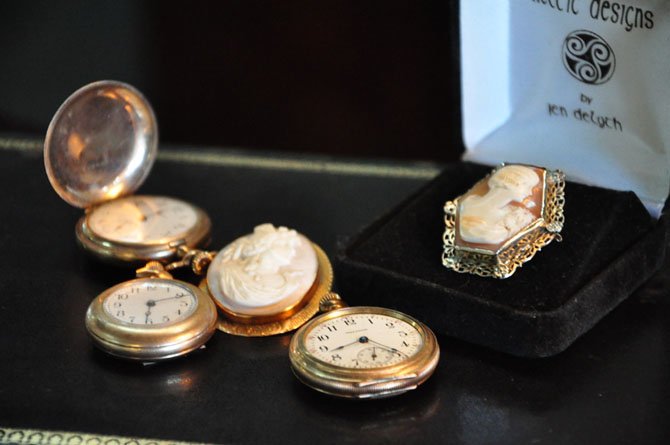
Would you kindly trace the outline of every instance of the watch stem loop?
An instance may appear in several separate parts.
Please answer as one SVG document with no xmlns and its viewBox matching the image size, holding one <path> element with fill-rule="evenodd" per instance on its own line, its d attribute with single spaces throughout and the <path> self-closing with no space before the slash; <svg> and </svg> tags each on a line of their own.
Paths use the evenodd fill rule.
<svg viewBox="0 0 670 445">
<path fill-rule="evenodd" d="M 215 256 L 215 252 L 203 251 L 198 251 L 193 257 L 191 261 L 191 268 L 193 272 L 197 275 L 204 275 Z"/>
<path fill-rule="evenodd" d="M 205 274 L 209 265 L 215 256 L 217 252 L 205 251 L 191 248 L 184 246 L 180 246 L 176 252 L 180 256 L 180 260 L 169 264 L 166 267 L 167 270 L 172 270 L 183 267 L 190 267 L 196 275 L 201 275 Z"/>
<path fill-rule="evenodd" d="M 136 270 L 136 276 L 139 278 L 155 278 L 172 279 L 172 276 L 165 268 L 160 262 L 154 261 L 150 261 L 143 267 Z"/>
</svg>

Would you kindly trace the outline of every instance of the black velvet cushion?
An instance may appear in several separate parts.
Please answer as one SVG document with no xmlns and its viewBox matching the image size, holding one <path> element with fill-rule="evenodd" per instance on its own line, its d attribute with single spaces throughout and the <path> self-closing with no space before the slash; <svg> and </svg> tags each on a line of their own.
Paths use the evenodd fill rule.
<svg viewBox="0 0 670 445">
<path fill-rule="evenodd" d="M 620 192 L 572 183 L 566 185 L 565 225 L 562 234 L 564 241 L 551 243 L 509 278 L 502 280 L 457 273 L 446 269 L 441 263 L 444 202 L 463 194 L 492 168 L 469 163 L 458 163 L 450 166 L 438 177 L 414 196 L 365 230 L 345 248 L 340 250 L 336 263 L 338 288 L 349 303 L 392 307 L 416 316 L 435 330 L 515 355 L 534 357 L 553 355 L 563 350 L 627 296 L 659 267 L 664 253 L 665 226 L 654 222 L 633 192 Z"/>
</svg>

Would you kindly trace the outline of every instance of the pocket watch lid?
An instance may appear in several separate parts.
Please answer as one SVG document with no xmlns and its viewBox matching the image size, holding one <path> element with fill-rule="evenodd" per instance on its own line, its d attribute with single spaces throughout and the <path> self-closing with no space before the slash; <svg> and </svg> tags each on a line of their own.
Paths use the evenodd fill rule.
<svg viewBox="0 0 670 445">
<path fill-rule="evenodd" d="M 52 186 L 62 199 L 74 206 L 82 208 L 132 193 L 141 185 L 146 178 L 156 158 L 158 139 L 158 130 L 155 115 L 150 105 L 143 95 L 133 87 L 122 82 L 105 80 L 89 84 L 74 92 L 58 109 L 49 126 L 44 145 L 44 159 L 47 175 Z"/>
</svg>

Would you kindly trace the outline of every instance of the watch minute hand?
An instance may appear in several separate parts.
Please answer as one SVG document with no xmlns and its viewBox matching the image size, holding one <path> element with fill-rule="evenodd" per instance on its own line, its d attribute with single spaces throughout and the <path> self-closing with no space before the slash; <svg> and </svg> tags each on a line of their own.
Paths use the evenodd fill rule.
<svg viewBox="0 0 670 445">
<path fill-rule="evenodd" d="M 160 299 L 154 300 L 152 301 L 155 303 L 171 299 L 183 298 L 183 297 L 187 296 L 186 294 L 182 294 L 172 297 L 168 297 Z"/>
<path fill-rule="evenodd" d="M 359 343 L 359 340 L 356 340 L 352 342 L 344 345 L 342 345 L 333 349 L 332 351 L 340 350 L 346 347 L 350 346 L 354 344 Z"/>
<path fill-rule="evenodd" d="M 342 345 L 338 347 L 333 349 L 332 351 L 339 350 L 357 343 L 366 343 L 370 340 L 365 336 L 361 336 L 363 337 L 360 337 L 354 341 L 344 345 Z"/>
</svg>

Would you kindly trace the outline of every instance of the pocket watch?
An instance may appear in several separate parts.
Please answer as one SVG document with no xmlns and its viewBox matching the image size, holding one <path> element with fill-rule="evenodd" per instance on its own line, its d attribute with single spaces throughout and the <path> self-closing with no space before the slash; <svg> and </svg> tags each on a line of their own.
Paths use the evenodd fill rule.
<svg viewBox="0 0 670 445">
<path fill-rule="evenodd" d="M 434 334 L 427 326 L 407 315 L 391 309 L 375 307 L 346 307 L 337 294 L 330 294 L 322 300 L 322 308 L 325 312 L 300 328 L 292 338 L 289 349 L 289 356 L 292 370 L 300 381 L 318 391 L 339 397 L 364 399 L 390 397 L 414 389 L 431 376 L 439 360 L 439 347 Z"/>
<path fill-rule="evenodd" d="M 221 312 L 219 329 L 230 334 L 246 336 L 267 336 L 291 331 L 302 325 L 319 311 L 319 302 L 331 289 L 333 278 L 332 267 L 328 258 L 321 248 L 295 230 L 270 224 L 262 224 L 254 228 L 253 233 L 241 237 L 229 244 L 216 254 L 211 253 L 207 274 L 201 285 L 209 293 Z"/>
<path fill-rule="evenodd" d="M 205 212 L 190 203 L 174 198 L 158 196 L 131 196 L 146 178 L 156 158 L 158 141 L 158 131 L 155 115 L 148 101 L 132 86 L 117 81 L 100 81 L 85 86 L 75 92 L 61 105 L 49 125 L 44 146 L 44 159 L 47 175 L 52 186 L 62 199 L 74 206 L 86 209 L 85 214 L 77 223 L 75 231 L 78 242 L 85 250 L 102 259 L 125 262 L 145 262 L 151 260 L 165 260 L 173 256 L 181 246 L 195 247 L 208 241 L 211 225 L 210 219 Z"/>
<path fill-rule="evenodd" d="M 176 280 L 157 262 L 151 262 L 137 271 L 138 278 L 121 283 L 106 290 L 93 300 L 87 311 L 85 322 L 87 330 L 95 345 L 105 352 L 121 358 L 146 362 L 154 362 L 181 356 L 201 347 L 215 333 L 217 316 L 216 309 L 210 298 L 197 287 L 185 282 Z"/>
</svg>

